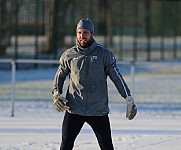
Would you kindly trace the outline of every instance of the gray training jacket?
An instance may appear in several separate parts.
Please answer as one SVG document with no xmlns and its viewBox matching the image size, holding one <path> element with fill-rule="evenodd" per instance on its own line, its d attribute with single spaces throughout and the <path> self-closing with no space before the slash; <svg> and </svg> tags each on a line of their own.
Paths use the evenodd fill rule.
<svg viewBox="0 0 181 150">
<path fill-rule="evenodd" d="M 109 113 L 108 100 L 107 75 L 112 81 L 115 85 L 117 89 L 121 96 L 125 98 L 130 95 L 130 91 L 122 76 L 119 72 L 118 68 L 116 66 L 116 61 L 114 56 L 112 52 L 104 48 L 97 44 L 94 39 L 91 46 L 87 48 L 83 48 L 79 46 L 78 42 L 75 46 L 65 51 L 60 58 L 60 65 L 55 75 L 54 80 L 53 87 L 53 91 L 56 90 L 61 94 L 62 94 L 63 85 L 67 75 L 69 75 L 69 84 L 66 95 L 66 98 L 68 101 L 67 105 L 70 107 L 70 113 L 86 116 L 100 116 L 105 115 Z"/>
</svg>

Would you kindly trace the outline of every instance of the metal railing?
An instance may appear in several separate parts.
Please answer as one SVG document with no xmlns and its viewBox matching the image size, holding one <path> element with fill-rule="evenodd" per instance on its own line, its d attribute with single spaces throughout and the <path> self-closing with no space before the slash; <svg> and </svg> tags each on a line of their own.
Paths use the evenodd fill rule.
<svg viewBox="0 0 181 150">
<path fill-rule="evenodd" d="M 14 105 L 15 107 L 15 103 L 16 97 L 15 99 L 16 91 L 16 76 L 17 64 L 23 63 L 26 64 L 24 63 L 35 64 L 59 64 L 59 61 L 57 60 L 44 60 L 28 59 L 19 59 L 13 60 L 15 59 L 0 59 L 0 63 L 10 63 L 11 65 L 11 117 L 14 117 L 14 112 L 15 110 Z M 116 64 L 121 65 L 130 65 L 131 67 L 130 71 L 131 79 L 131 87 L 132 95 L 134 98 L 134 84 L 135 80 L 134 82 L 135 74 L 135 62 L 122 62 L 120 61 Z"/>
<path fill-rule="evenodd" d="M 42 60 L 26 59 L 16 59 L 18 60 L 10 59 L 0 59 L 0 63 L 10 63 L 11 65 L 11 117 L 14 117 L 14 107 L 15 101 L 16 85 L 16 64 L 19 63 L 31 63 L 36 64 L 34 63 L 41 64 L 56 64 L 60 63 L 56 60 Z"/>
</svg>

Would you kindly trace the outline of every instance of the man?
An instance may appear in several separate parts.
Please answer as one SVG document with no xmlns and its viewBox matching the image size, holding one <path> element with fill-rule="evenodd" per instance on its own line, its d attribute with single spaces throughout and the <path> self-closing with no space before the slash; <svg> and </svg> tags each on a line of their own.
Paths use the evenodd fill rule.
<svg viewBox="0 0 181 150">
<path fill-rule="evenodd" d="M 77 23 L 76 34 L 77 40 L 75 46 L 65 51 L 62 55 L 60 59 L 60 65 L 56 73 L 54 80 L 53 89 L 52 93 L 55 107 L 58 111 L 65 111 L 64 119 L 62 125 L 62 140 L 60 150 L 73 150 L 74 142 L 82 127 L 85 122 L 89 124 L 92 128 L 97 138 L 101 150 L 114 150 L 112 142 L 110 124 L 108 115 L 109 111 L 108 102 L 107 76 L 109 76 L 117 88 L 118 92 L 124 97 L 127 103 L 126 117 L 130 120 L 134 118 L 137 112 L 137 109 L 129 90 L 127 85 L 124 80 L 117 67 L 115 58 L 112 52 L 101 46 L 97 44 L 93 37 L 94 33 L 94 28 L 93 24 L 90 19 L 82 19 Z M 66 94 L 66 98 L 61 97 L 63 85 L 67 75 L 69 75 L 69 86 Z"/>
</svg>

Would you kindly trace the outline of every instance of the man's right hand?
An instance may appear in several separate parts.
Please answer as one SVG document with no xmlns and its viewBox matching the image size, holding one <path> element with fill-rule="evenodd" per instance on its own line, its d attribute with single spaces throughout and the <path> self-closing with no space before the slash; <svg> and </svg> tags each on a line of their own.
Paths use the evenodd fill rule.
<svg viewBox="0 0 181 150">
<path fill-rule="evenodd" d="M 58 112 L 62 112 L 70 109 L 69 108 L 69 107 L 65 104 L 69 101 L 63 97 L 61 97 L 59 93 L 56 91 L 55 91 L 53 95 L 53 97 L 54 105 L 56 109 Z"/>
</svg>

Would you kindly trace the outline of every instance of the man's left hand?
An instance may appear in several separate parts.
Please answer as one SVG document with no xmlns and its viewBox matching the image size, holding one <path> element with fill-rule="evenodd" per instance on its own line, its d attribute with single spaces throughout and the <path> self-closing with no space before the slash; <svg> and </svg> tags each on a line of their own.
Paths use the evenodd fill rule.
<svg viewBox="0 0 181 150">
<path fill-rule="evenodd" d="M 137 112 L 137 108 L 132 97 L 130 96 L 129 95 L 126 99 L 127 104 L 126 113 L 126 119 L 127 117 L 130 121 L 131 120 L 136 116 Z"/>
</svg>

